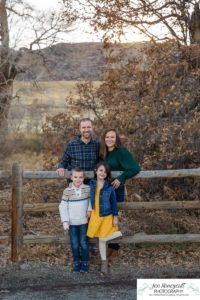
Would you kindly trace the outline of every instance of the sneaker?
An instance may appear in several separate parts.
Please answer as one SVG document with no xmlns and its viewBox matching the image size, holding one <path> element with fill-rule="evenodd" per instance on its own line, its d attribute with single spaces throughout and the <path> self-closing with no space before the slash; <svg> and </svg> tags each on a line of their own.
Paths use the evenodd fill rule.
<svg viewBox="0 0 200 300">
<path fill-rule="evenodd" d="M 85 273 L 87 273 L 89 270 L 89 266 L 88 262 L 82 262 L 81 265 L 80 272 Z"/>
<path fill-rule="evenodd" d="M 73 271 L 74 272 L 80 272 L 81 266 L 80 262 L 74 262 Z"/>
</svg>

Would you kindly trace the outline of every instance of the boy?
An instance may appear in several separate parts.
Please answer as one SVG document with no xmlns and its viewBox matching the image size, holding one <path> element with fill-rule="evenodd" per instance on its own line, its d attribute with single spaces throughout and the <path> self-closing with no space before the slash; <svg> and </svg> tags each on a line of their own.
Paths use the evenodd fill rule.
<svg viewBox="0 0 200 300">
<path fill-rule="evenodd" d="M 78 167 L 72 170 L 71 181 L 72 179 L 72 185 L 64 190 L 61 202 L 59 208 L 60 215 L 64 230 L 69 230 L 70 239 L 72 252 L 74 263 L 73 272 L 89 272 L 89 250 L 88 241 L 86 236 L 88 219 L 90 216 L 92 210 L 90 200 L 90 186 L 83 184 L 84 178 L 84 174 L 83 170 Z"/>
</svg>

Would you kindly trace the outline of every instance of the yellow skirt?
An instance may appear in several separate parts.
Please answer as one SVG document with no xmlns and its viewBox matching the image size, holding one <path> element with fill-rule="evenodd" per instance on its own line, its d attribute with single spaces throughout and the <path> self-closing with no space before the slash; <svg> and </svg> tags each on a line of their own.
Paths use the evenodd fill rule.
<svg viewBox="0 0 200 300">
<path fill-rule="evenodd" d="M 99 214 L 99 202 L 100 188 L 98 187 L 96 187 L 95 202 L 95 206 L 93 210 L 92 211 L 88 226 L 87 235 L 87 236 L 91 238 L 100 237 L 107 237 L 112 236 L 113 233 L 117 231 L 118 231 L 118 227 L 114 227 L 113 224 L 113 216 L 111 215 L 103 217 L 100 217 Z"/>
</svg>

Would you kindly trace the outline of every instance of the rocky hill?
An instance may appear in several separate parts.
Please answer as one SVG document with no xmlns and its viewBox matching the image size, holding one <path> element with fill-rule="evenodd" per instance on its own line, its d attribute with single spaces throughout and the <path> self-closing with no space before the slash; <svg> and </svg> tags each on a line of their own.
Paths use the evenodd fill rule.
<svg viewBox="0 0 200 300">
<path fill-rule="evenodd" d="M 30 52 L 26 49 L 22 49 L 23 53 L 19 62 L 19 67 L 26 69 L 25 73 L 22 73 L 17 76 L 17 80 L 30 80 L 47 81 L 70 80 L 100 80 L 101 78 L 102 69 L 105 63 L 105 59 L 103 55 L 103 47 L 101 43 L 60 43 L 58 44 L 38 51 L 38 50 Z"/>
</svg>

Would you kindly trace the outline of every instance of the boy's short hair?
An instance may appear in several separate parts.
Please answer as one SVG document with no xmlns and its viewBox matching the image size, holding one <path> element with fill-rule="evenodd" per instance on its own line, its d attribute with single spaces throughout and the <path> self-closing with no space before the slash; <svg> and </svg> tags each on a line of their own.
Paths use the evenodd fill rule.
<svg viewBox="0 0 200 300">
<path fill-rule="evenodd" d="M 84 170 L 80 167 L 75 167 L 75 168 L 71 170 L 71 174 L 73 174 L 73 172 L 83 173 L 84 177 L 85 175 Z"/>
</svg>

